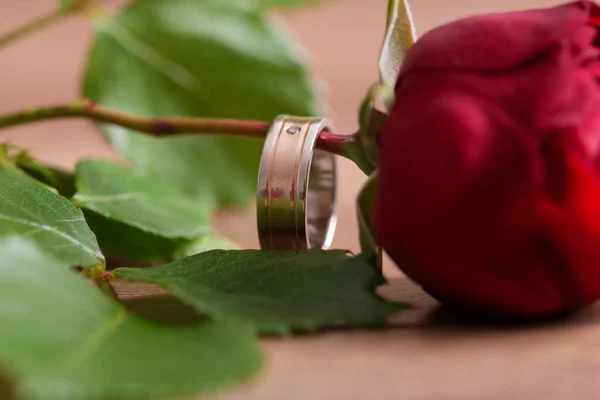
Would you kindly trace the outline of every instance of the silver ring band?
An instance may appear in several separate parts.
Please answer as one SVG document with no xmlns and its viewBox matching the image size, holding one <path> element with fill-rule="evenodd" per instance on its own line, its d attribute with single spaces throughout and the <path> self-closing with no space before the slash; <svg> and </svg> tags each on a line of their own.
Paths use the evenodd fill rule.
<svg viewBox="0 0 600 400">
<path fill-rule="evenodd" d="M 257 197 L 257 225 L 261 249 L 327 249 L 331 245 L 336 225 L 336 192 L 337 176 L 335 155 L 314 148 L 320 133 L 330 129 L 328 119 L 309 117 L 301 117 L 284 115 L 276 118 L 270 129 L 264 144 L 259 170 Z"/>
</svg>

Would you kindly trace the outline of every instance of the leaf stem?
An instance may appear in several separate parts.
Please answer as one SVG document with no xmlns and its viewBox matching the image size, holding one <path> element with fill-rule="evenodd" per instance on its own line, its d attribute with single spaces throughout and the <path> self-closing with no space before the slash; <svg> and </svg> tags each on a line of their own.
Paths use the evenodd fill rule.
<svg viewBox="0 0 600 400">
<path fill-rule="evenodd" d="M 94 7 L 110 0 L 76 0 L 73 5 L 69 8 L 62 6 L 51 12 L 26 23 L 0 36 L 0 49 L 16 41 L 29 35 L 42 30 L 54 24 L 75 13 L 89 13 L 94 10 Z"/>
<path fill-rule="evenodd" d="M 113 124 L 149 134 L 156 137 L 170 137 L 191 134 L 216 135 L 229 135 L 261 139 L 265 138 L 272 123 L 262 121 L 204 118 L 149 118 L 125 114 L 102 106 L 91 100 L 84 100 L 77 102 L 56 106 L 44 107 L 12 113 L 0 117 L 0 129 L 23 124 L 62 118 L 86 118 L 96 122 Z M 360 151 L 354 151 L 361 145 L 356 135 L 350 135 L 327 132 L 323 132 L 317 142 L 317 148 L 352 160 L 362 169 L 363 162 L 360 158 Z"/>
<path fill-rule="evenodd" d="M 58 9 L 48 14 L 44 15 L 36 19 L 18 27 L 13 30 L 8 32 L 0 37 L 0 49 L 19 39 L 23 38 L 30 34 L 43 29 L 57 22 L 70 15 L 70 12 L 62 9 Z"/>
<path fill-rule="evenodd" d="M 117 300 L 118 296 L 115 290 L 110 281 L 106 280 L 97 280 L 95 281 L 94 281 L 96 285 L 100 291 L 101 292 L 109 298 Z"/>
<path fill-rule="evenodd" d="M 117 299 L 117 295 L 111 283 L 115 278 L 114 273 L 106 271 L 104 265 L 93 268 L 87 273 L 101 292 L 111 298 Z"/>
</svg>

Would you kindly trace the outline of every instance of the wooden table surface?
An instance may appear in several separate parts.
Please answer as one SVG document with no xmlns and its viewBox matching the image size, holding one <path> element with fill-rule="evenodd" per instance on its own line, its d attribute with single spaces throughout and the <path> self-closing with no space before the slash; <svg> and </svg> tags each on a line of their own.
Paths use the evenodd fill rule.
<svg viewBox="0 0 600 400">
<path fill-rule="evenodd" d="M 458 316 L 438 307 L 434 301 L 409 282 L 386 260 L 385 271 L 392 283 L 385 290 L 386 295 L 416 304 L 416 309 L 393 317 L 389 331 L 329 333 L 286 340 L 269 339 L 262 342 L 267 355 L 268 366 L 262 377 L 241 388 L 215 397 L 220 400 L 317 399 L 487 400 L 514 399 L 541 400 L 559 399 L 596 400 L 600 395 L 600 307 L 593 307 L 569 319 L 540 326 L 500 327 Z M 356 111 L 368 86 L 376 79 L 376 60 L 383 31 L 386 0 L 335 0 L 321 6 L 290 12 L 280 16 L 296 33 L 310 52 L 314 72 L 327 86 L 323 94 L 330 105 L 331 115 L 338 130 L 348 132 L 356 129 Z M 0 113 L 34 106 L 68 101 L 76 98 L 83 60 L 90 38 L 90 26 L 85 20 L 73 19 L 0 52 Z M 79 159 L 90 156 L 112 158 L 113 154 L 88 122 L 82 121 L 56 121 L 3 131 L 0 140 L 28 146 L 38 157 L 71 168 Z M 473 13 L 527 8 L 557 4 L 557 0 L 412 0 L 419 33 L 454 18 Z M 341 160 L 341 196 L 339 228 L 334 247 L 358 250 L 357 229 L 354 217 L 354 198 L 364 178 L 355 167 Z M 56 6 L 56 0 L 0 0 L 0 33 Z M 219 229 L 246 247 L 255 248 L 257 244 L 253 210 L 220 216 L 216 220 Z M 143 295 L 150 289 L 130 286 L 120 288 L 126 297 Z"/>
<path fill-rule="evenodd" d="M 388 400 L 597 400 L 600 392 L 600 304 L 567 318 L 533 325 L 507 325 L 459 314 L 440 305 L 408 280 L 398 277 L 381 289 L 381 295 L 393 300 L 409 301 L 415 308 L 390 317 L 388 330 L 332 332 L 282 339 L 263 339 L 261 344 L 266 356 L 267 367 L 263 373 L 249 382 L 211 398 L 217 400 L 255 400 L 275 399 L 298 400 L 360 400 L 369 399 Z M 176 301 L 165 301 L 164 292 L 154 286 L 118 283 L 117 289 L 124 303 L 145 317 L 161 322 L 189 322 L 193 314 Z"/>
</svg>

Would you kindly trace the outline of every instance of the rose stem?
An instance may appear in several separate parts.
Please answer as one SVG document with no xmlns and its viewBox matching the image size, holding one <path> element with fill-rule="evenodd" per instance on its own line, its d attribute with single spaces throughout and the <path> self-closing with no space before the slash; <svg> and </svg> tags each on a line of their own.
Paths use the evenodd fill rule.
<svg viewBox="0 0 600 400">
<path fill-rule="evenodd" d="M 216 135 L 227 135 L 262 139 L 266 137 L 270 126 L 270 122 L 245 120 L 204 118 L 148 118 L 129 115 L 101 106 L 90 100 L 84 100 L 78 102 L 62 105 L 38 108 L 6 115 L 0 117 L 0 129 L 23 124 L 62 118 L 85 118 L 97 122 L 114 124 L 149 134 L 156 137 L 170 137 L 191 134 Z M 354 135 L 339 134 L 330 132 L 323 132 L 317 143 L 316 147 L 328 152 L 352 159 L 348 154 L 347 148 L 357 141 Z"/>
</svg>

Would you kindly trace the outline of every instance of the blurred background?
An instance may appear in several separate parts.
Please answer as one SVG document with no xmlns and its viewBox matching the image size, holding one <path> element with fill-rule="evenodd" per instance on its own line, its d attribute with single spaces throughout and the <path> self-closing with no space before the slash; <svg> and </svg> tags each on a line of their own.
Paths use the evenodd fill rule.
<svg viewBox="0 0 600 400">
<path fill-rule="evenodd" d="M 377 78 L 376 62 L 383 34 L 387 0 L 330 0 L 312 6 L 278 12 L 274 17 L 287 24 L 308 51 L 313 72 L 322 83 L 322 95 L 330 108 L 330 115 L 337 131 L 347 133 L 357 129 L 357 110 L 367 89 Z M 0 54 L 0 113 L 76 100 L 86 53 L 92 38 L 91 22 L 82 17 L 74 17 L 4 49 Z M 40 159 L 71 169 L 79 159 L 86 157 L 114 158 L 115 155 L 90 123 L 82 120 L 60 120 L 13 128 L 0 132 L 0 140 L 28 147 Z M 550 6 L 562 2 L 554 0 L 412 0 L 412 7 L 419 34 L 447 21 L 470 14 Z M 358 250 L 357 225 L 355 219 L 354 199 L 366 177 L 350 163 L 341 159 L 339 222 L 334 247 Z M 0 34 L 25 22 L 56 8 L 58 0 L 0 0 Z M 254 248 L 258 247 L 253 208 L 245 212 L 223 213 L 217 217 L 216 224 L 221 231 L 245 247 Z M 397 273 L 386 261 L 387 275 Z M 116 6 L 124 1 L 112 1 Z"/>
</svg>

